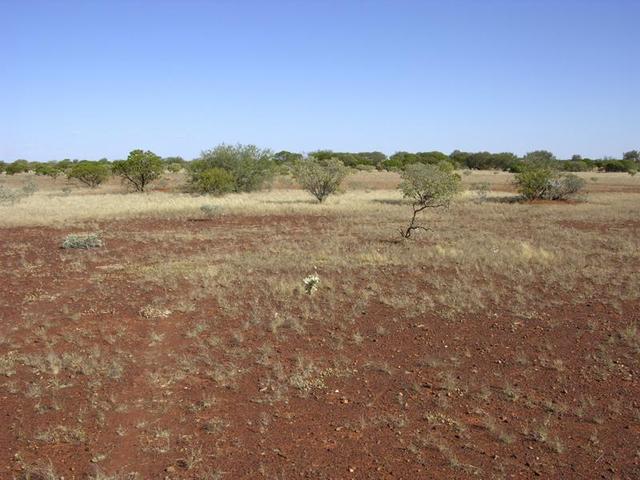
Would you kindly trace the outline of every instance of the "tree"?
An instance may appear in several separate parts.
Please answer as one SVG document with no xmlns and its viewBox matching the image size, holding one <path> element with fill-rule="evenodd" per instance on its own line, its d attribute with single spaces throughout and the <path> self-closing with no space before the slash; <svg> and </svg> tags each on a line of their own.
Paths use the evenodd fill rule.
<svg viewBox="0 0 640 480">
<path fill-rule="evenodd" d="M 111 173 L 108 165 L 101 163 L 85 161 L 76 164 L 67 171 L 67 179 L 75 179 L 91 188 L 95 188 L 102 184 L 109 178 Z"/>
<path fill-rule="evenodd" d="M 545 150 L 538 150 L 527 153 L 523 159 L 525 163 L 530 163 L 542 165 L 549 165 L 555 162 L 556 158 L 553 153 Z"/>
<path fill-rule="evenodd" d="M 325 161 L 321 161 L 313 157 L 301 161 L 296 164 L 293 170 L 294 177 L 302 187 L 305 190 L 315 196 L 320 204 L 330 195 L 337 191 L 341 183 L 348 173 L 348 170 L 341 161 L 335 158 L 331 158 Z"/>
<path fill-rule="evenodd" d="M 5 167 L 5 171 L 7 175 L 12 175 L 20 173 L 25 173 L 30 170 L 30 166 L 28 161 L 23 159 L 19 159 L 11 163 Z"/>
<path fill-rule="evenodd" d="M 60 175 L 61 171 L 57 166 L 58 165 L 53 165 L 49 163 L 41 163 L 35 166 L 34 171 L 36 175 L 43 176 L 48 176 L 56 180 L 59 175 Z"/>
<path fill-rule="evenodd" d="M 273 158 L 276 163 L 281 164 L 291 164 L 302 159 L 303 155 L 299 153 L 295 153 L 287 151 L 280 151 L 275 154 Z"/>
<path fill-rule="evenodd" d="M 234 180 L 234 192 L 249 192 L 261 189 L 266 182 L 272 178 L 274 170 L 273 153 L 267 149 L 261 149 L 253 145 L 231 145 L 221 144 L 213 149 L 202 152 L 200 158 L 192 162 L 189 166 L 192 184 L 198 182 L 198 177 L 211 168 L 220 168 L 230 172 Z"/>
<path fill-rule="evenodd" d="M 640 162 L 640 151 L 636 150 L 630 150 L 632 151 L 624 152 L 623 156 L 623 160 L 628 161 Z"/>
<path fill-rule="evenodd" d="M 415 163 L 408 165 L 401 175 L 402 181 L 399 187 L 403 193 L 404 197 L 412 200 L 412 216 L 407 228 L 401 231 L 403 238 L 410 238 L 413 231 L 419 229 L 429 231 L 426 227 L 416 225 L 417 214 L 425 209 L 447 207 L 460 188 L 460 177 L 453 170 L 453 166 L 448 162 L 442 162 L 436 165 Z"/>
<path fill-rule="evenodd" d="M 150 151 L 145 151 L 138 149 L 130 152 L 126 160 L 114 161 L 112 169 L 113 173 L 122 177 L 123 181 L 127 182 L 133 186 L 136 191 L 144 192 L 150 183 L 159 178 L 164 172 L 164 165 L 162 159 L 157 155 Z"/>
</svg>

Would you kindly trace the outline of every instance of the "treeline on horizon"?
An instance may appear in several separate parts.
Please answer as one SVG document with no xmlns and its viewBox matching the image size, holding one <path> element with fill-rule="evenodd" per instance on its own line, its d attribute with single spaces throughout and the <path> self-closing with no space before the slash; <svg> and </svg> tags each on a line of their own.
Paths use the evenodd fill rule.
<svg viewBox="0 0 640 480">
<path fill-rule="evenodd" d="M 402 170 L 408 165 L 417 163 L 428 164 L 437 164 L 443 161 L 450 162 L 455 168 L 477 170 L 499 170 L 517 173 L 529 163 L 543 161 L 548 164 L 552 164 L 559 170 L 570 172 L 586 172 L 591 171 L 636 173 L 640 165 L 640 150 L 625 151 L 620 159 L 609 157 L 594 159 L 574 155 L 569 159 L 557 159 L 552 152 L 541 150 L 530 152 L 521 157 L 509 152 L 494 153 L 488 152 L 465 152 L 457 150 L 448 155 L 440 151 L 419 152 L 413 153 L 401 151 L 389 156 L 381 152 L 337 152 L 330 150 L 319 150 L 306 154 L 284 151 L 273 153 L 266 149 L 274 166 L 291 166 L 307 157 L 313 157 L 321 161 L 333 158 L 340 160 L 345 166 L 361 170 L 376 170 L 397 171 Z M 97 161 L 91 160 L 67 159 L 38 162 L 21 159 L 9 163 L 0 161 L 0 173 L 11 175 L 19 173 L 34 172 L 41 175 L 55 176 L 68 170 L 79 163 L 98 163 L 110 165 L 113 161 L 103 158 Z M 162 158 L 168 170 L 177 172 L 199 159 L 189 161 L 179 156 Z"/>
</svg>

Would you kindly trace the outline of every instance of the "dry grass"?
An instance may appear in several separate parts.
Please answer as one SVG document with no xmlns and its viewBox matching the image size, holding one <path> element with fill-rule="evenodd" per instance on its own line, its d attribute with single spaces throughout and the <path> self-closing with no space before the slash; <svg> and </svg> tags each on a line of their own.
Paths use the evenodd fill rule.
<svg viewBox="0 0 640 480">
<path fill-rule="evenodd" d="M 0 226 L 61 226 L 77 222 L 145 216 L 183 216 L 202 217 L 201 207 L 206 204 L 224 213 L 259 215 L 263 214 L 328 213 L 383 213 L 401 201 L 401 195 L 396 189 L 399 179 L 398 174 L 390 172 L 356 172 L 345 181 L 343 193 L 329 198 L 323 206 L 317 205 L 310 195 L 300 190 L 288 179 L 277 179 L 273 190 L 248 194 L 233 194 L 220 198 L 192 195 L 175 192 L 184 178 L 179 174 L 169 176 L 161 182 L 168 192 L 128 193 L 115 179 L 97 189 L 72 188 L 71 192 L 63 193 L 61 188 L 69 188 L 63 179 L 53 180 L 28 174 L 10 176 L 0 175 L 0 182 L 16 188 L 28 181 L 35 181 L 40 191 L 14 205 L 0 205 Z M 580 173 L 591 185 L 587 191 L 600 192 L 595 199 L 598 203 L 611 201 L 611 194 L 603 196 L 602 192 L 640 192 L 640 178 L 622 174 Z M 465 171 L 462 176 L 464 185 L 469 188 L 478 183 L 488 183 L 492 190 L 489 194 L 489 201 L 506 197 L 512 190 L 512 174 L 503 172 Z M 473 198 L 476 194 L 470 191 L 464 193 L 460 198 Z M 590 178 L 598 179 L 594 183 Z"/>
</svg>

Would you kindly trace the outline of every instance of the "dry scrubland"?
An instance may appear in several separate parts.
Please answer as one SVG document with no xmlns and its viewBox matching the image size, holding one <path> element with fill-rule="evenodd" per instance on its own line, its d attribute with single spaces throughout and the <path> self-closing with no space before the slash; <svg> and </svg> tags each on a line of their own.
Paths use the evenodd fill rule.
<svg viewBox="0 0 640 480">
<path fill-rule="evenodd" d="M 179 179 L 166 178 L 154 193 L 125 195 L 116 181 L 94 191 L 78 188 L 62 192 L 66 182 L 37 179 L 41 190 L 14 206 L 0 206 L 0 392 L 3 427 L 0 431 L 0 478 L 62 479 L 367 478 L 640 478 L 640 178 L 622 174 L 580 174 L 589 182 L 584 200 L 570 203 L 513 203 L 509 173 L 463 174 L 464 185 L 489 181 L 492 189 L 484 203 L 466 191 L 449 210 L 427 212 L 422 218 L 434 230 L 409 241 L 399 241 L 410 210 L 394 189 L 399 178 L 390 173 L 355 174 L 345 182 L 345 192 L 319 206 L 285 179 L 278 180 L 272 191 L 215 198 L 197 197 L 171 192 Z M 105 244 L 94 250 L 61 250 L 60 245 L 67 233 L 99 232 Z M 305 295 L 301 279 L 315 272 L 321 278 L 315 294 Z M 1 181 L 17 187 L 27 177 L 18 175 Z M 220 206 L 210 217 L 199 210 L 203 204 Z"/>
</svg>

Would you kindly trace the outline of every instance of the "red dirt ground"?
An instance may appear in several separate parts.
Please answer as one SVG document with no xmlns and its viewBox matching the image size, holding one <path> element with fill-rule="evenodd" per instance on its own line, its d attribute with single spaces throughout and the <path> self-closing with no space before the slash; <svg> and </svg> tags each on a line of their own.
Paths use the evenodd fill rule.
<svg viewBox="0 0 640 480">
<path fill-rule="evenodd" d="M 273 478 L 346 479 L 413 478 L 640 478 L 640 391 L 637 350 L 615 337 L 622 326 L 640 321 L 639 305 L 624 303 L 615 310 L 596 297 L 576 306 L 559 298 L 546 298 L 525 327 L 509 306 L 488 303 L 487 313 L 444 321 L 435 311 L 404 319 L 389 305 L 373 298 L 353 312 L 355 306 L 318 299 L 327 316 L 357 316 L 357 330 L 364 340 L 336 347 L 334 340 L 348 334 L 330 322 L 312 317 L 302 333 L 287 328 L 275 339 L 265 327 L 246 329 L 242 341 L 234 337 L 260 305 L 238 283 L 236 300 L 241 312 L 233 316 L 206 294 L 192 295 L 195 286 L 182 281 L 167 285 L 145 284 L 126 274 L 133 258 L 139 264 L 165 250 L 167 258 L 196 254 L 204 248 L 221 251 L 260 250 L 274 232 L 263 227 L 288 229 L 290 240 L 302 239 L 309 228 L 331 229 L 331 217 L 227 217 L 216 221 L 156 220 L 104 223 L 96 229 L 117 232 L 100 250 L 61 251 L 60 240 L 72 229 L 18 228 L 1 229 L 0 356 L 16 370 L 1 378 L 0 479 L 22 478 L 26 465 L 50 462 L 64 479 L 83 479 L 99 471 L 140 479 Z M 288 376 L 294 371 L 300 353 L 329 372 L 320 384 L 300 393 L 290 387 L 281 398 L 272 363 L 278 360 Z M 122 367 L 122 376 L 114 378 L 65 365 L 54 375 L 29 355 L 78 353 L 106 365 L 115 358 Z M 179 243 L 137 242 L 135 232 L 178 232 L 205 233 L 213 231 L 252 231 L 251 237 L 238 235 L 238 241 L 193 239 Z M 175 298 L 188 297 L 195 307 L 153 320 L 140 315 L 140 309 L 160 298 Z M 198 344 L 184 332 L 210 317 L 225 320 L 213 324 L 219 344 Z M 418 272 L 386 267 L 379 272 L 382 279 L 390 284 Z M 54 426 L 77 427 L 83 434 L 62 434 L 42 441 L 41 433 Z M 188 360 L 197 367 L 181 367 L 182 376 L 171 379 L 170 371 Z M 157 345 L 149 341 L 152 331 L 165 336 Z M 149 380 L 155 373 L 162 379 L 158 384 Z M 218 377 L 206 373 L 224 367 Z M 366 271 L 352 273 L 366 281 Z M 272 349 L 258 354 L 267 341 Z M 434 273 L 453 277 L 455 271 Z"/>
</svg>

